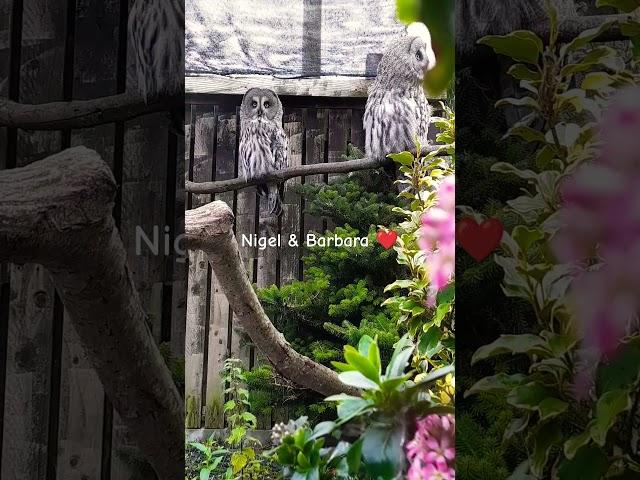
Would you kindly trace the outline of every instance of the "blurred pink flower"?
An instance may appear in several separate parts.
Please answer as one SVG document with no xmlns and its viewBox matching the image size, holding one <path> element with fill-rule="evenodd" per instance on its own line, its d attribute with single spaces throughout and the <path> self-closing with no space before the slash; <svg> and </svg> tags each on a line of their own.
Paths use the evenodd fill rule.
<svg viewBox="0 0 640 480">
<path fill-rule="evenodd" d="M 417 429 L 414 438 L 406 445 L 407 455 L 410 465 L 407 478 L 411 480 L 444 480 L 455 479 L 454 463 L 455 459 L 455 419 L 453 415 L 442 415 L 433 414 L 417 420 L 416 425 Z"/>
<path fill-rule="evenodd" d="M 420 231 L 419 243 L 422 250 L 426 252 L 425 260 L 429 267 L 430 283 L 427 302 L 429 306 L 434 306 L 437 293 L 443 289 L 450 282 L 455 270 L 455 176 L 448 176 L 440 184 L 437 191 L 438 201 L 436 205 L 428 210 L 422 217 L 422 227 Z"/>
<path fill-rule="evenodd" d="M 554 238 L 554 250 L 561 261 L 581 265 L 581 274 L 573 281 L 570 300 L 576 314 L 577 325 L 583 341 L 581 359 L 582 365 L 575 382 L 578 396 L 584 396 L 586 388 L 592 385 L 591 372 L 601 357 L 613 355 L 623 338 L 633 326 L 640 309 L 640 272 L 637 267 L 640 262 L 640 115 L 640 87 L 621 92 L 614 100 L 603 117 L 601 132 L 602 149 L 597 159 L 581 166 L 559 189 L 563 204 L 560 215 L 563 225 Z"/>
</svg>

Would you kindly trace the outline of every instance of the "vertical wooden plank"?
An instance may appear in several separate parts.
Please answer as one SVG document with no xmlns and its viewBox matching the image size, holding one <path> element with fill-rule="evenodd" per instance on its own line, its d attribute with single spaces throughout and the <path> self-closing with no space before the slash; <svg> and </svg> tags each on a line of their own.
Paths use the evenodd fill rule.
<svg viewBox="0 0 640 480">
<path fill-rule="evenodd" d="M 363 121 L 364 109 L 352 109 L 351 112 L 350 142 L 352 144 L 363 152 L 365 147 L 365 132 L 363 126 Z"/>
<path fill-rule="evenodd" d="M 185 367 L 186 428 L 200 428 L 203 408 L 203 391 L 206 331 L 208 316 L 208 305 L 210 269 L 206 257 L 202 251 L 189 251 L 189 266 L 186 322 Z M 211 181 L 213 166 L 213 145 L 216 127 L 216 111 L 203 106 L 193 106 L 191 136 L 192 134 L 191 147 L 193 156 L 191 160 L 191 174 L 194 182 Z M 210 201 L 211 195 L 192 195 L 190 200 L 192 208 L 196 208 Z"/>
<path fill-rule="evenodd" d="M 347 145 L 350 138 L 351 114 L 351 110 L 347 109 L 334 109 L 329 112 L 328 135 L 328 162 L 336 162 L 343 161 L 346 153 Z M 327 228 L 331 230 L 335 228 L 335 224 L 331 219 L 327 219 Z M 333 179 L 338 177 L 342 174 L 330 174 L 328 179 L 329 183 Z"/>
<path fill-rule="evenodd" d="M 51 405 L 52 385 L 53 340 L 54 328 L 59 329 L 59 325 L 54 325 L 54 317 L 55 291 L 51 279 L 40 265 L 11 266 L 11 275 L 4 415 L 1 478 L 38 479 L 46 478 L 52 467 L 50 460 L 55 456 L 55 444 L 49 449 L 50 433 L 56 426 L 58 404 Z M 62 100 L 66 8 L 44 0 L 33 0 L 23 4 L 20 44 L 11 45 L 15 52 L 20 53 L 19 88 L 17 100 L 26 103 L 37 103 Z M 60 132 L 26 132 L 18 129 L 16 165 L 23 166 L 59 151 L 61 144 Z"/>
<path fill-rule="evenodd" d="M 235 224 L 235 234 L 238 240 L 240 254 L 247 272 L 249 280 L 253 283 L 254 275 L 254 262 L 257 257 L 257 248 L 251 243 L 241 241 L 244 235 L 250 239 L 256 232 L 256 210 L 257 200 L 256 188 L 252 186 L 238 191 L 236 199 Z M 230 357 L 241 359 L 244 368 L 249 369 L 251 365 L 251 344 L 244 330 L 240 329 L 234 315 L 232 318 L 230 336 L 231 334 Z M 245 178 L 244 168 L 241 162 L 237 160 L 238 168 L 238 177 Z M 236 149 L 236 157 L 238 160 L 238 154 Z M 237 131 L 237 137 L 241 133 Z"/>
<path fill-rule="evenodd" d="M 301 177 L 286 181 L 284 193 L 283 212 L 281 218 L 281 235 L 282 243 L 280 249 L 280 286 L 290 283 L 299 277 L 301 243 L 305 240 L 300 238 L 301 226 L 301 197 L 295 190 L 295 186 L 301 184 Z M 303 113 L 300 109 L 291 112 L 284 118 L 284 129 L 288 139 L 288 162 L 291 167 L 302 165 L 304 136 Z M 296 240 L 296 246 L 289 242 L 292 238 Z"/>
<path fill-rule="evenodd" d="M 308 109 L 305 118 L 305 131 L 306 139 L 305 164 L 311 164 L 324 163 L 326 156 L 327 133 L 328 121 L 328 110 L 324 109 Z M 323 232 L 323 221 L 322 217 L 310 215 L 305 213 L 303 218 L 304 226 L 303 231 L 305 235 L 311 231 L 321 233 Z M 324 183 L 324 175 L 313 175 L 303 177 L 304 184 L 313 184 Z"/>
<path fill-rule="evenodd" d="M 231 310 L 227 299 L 216 276 L 212 271 L 210 315 L 207 358 L 206 415 L 205 424 L 206 428 L 222 428 L 224 424 L 224 417 L 222 407 L 224 403 L 224 385 L 220 376 L 225 359 L 229 356 Z M 237 116 L 235 111 L 218 115 L 216 132 L 215 175 L 215 180 L 222 180 L 234 178 L 236 173 Z M 234 192 L 226 192 L 215 196 L 215 200 L 224 201 L 234 210 Z"/>
<path fill-rule="evenodd" d="M 101 473 L 104 392 L 98 377 L 91 367 L 90 362 L 68 316 L 65 311 L 63 335 L 60 418 L 57 478 L 74 480 L 97 479 Z M 85 0 L 77 4 L 75 25 L 73 99 L 82 99 L 103 96 L 112 93 L 116 87 L 117 47 L 112 40 L 117 35 L 119 7 L 119 0 L 100 1 L 96 0 Z M 109 124 L 91 128 L 73 131 L 71 135 L 71 145 L 83 145 L 96 150 L 104 161 L 113 167 L 115 125 Z M 97 64 L 95 58 L 101 58 Z"/>
<path fill-rule="evenodd" d="M 51 327 L 53 314 L 54 294 L 53 284 L 48 274 L 41 265 L 28 264 L 23 266 L 11 265 L 11 284 L 7 358 L 6 399 L 4 415 L 4 439 L 1 478 L 42 479 L 46 478 L 50 383 Z"/>
</svg>

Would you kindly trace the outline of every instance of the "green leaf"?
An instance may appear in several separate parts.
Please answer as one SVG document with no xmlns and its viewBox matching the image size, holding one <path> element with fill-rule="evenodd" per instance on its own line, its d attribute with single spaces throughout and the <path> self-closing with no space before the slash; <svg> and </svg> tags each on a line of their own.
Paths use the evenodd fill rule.
<svg viewBox="0 0 640 480">
<path fill-rule="evenodd" d="M 579 450 L 573 459 L 565 460 L 560 466 L 558 473 L 559 480 L 599 480 L 604 478 L 609 468 L 609 464 L 607 456 L 600 448 L 593 446 L 584 447 Z"/>
<path fill-rule="evenodd" d="M 370 346 L 367 358 L 369 362 L 373 365 L 376 374 L 375 381 L 379 383 L 380 379 L 381 371 L 381 366 L 380 351 L 377 342 L 373 342 Z"/>
<path fill-rule="evenodd" d="M 533 64 L 537 64 L 539 56 L 542 51 L 540 47 L 541 43 L 540 38 L 534 38 L 532 32 L 524 33 L 526 31 L 517 31 L 504 35 L 492 35 L 481 38 L 477 43 L 491 47 L 496 53 L 510 57 L 515 60 Z"/>
<path fill-rule="evenodd" d="M 552 421 L 540 424 L 532 431 L 531 436 L 533 446 L 532 453 L 529 458 L 532 473 L 538 477 L 543 477 L 544 470 L 551 448 L 562 440 L 559 423 Z"/>
<path fill-rule="evenodd" d="M 574 52 L 584 47 L 610 28 L 616 22 L 613 20 L 609 20 L 603 22 L 597 27 L 583 31 L 570 42 L 562 47 L 561 52 L 561 56 L 568 52 Z"/>
<path fill-rule="evenodd" d="M 357 369 L 353 366 L 349 364 L 341 362 L 335 361 L 331 361 L 331 364 L 338 370 L 342 372 L 351 371 L 353 371 Z"/>
<path fill-rule="evenodd" d="M 347 458 L 348 470 L 349 475 L 355 476 L 359 473 L 361 465 L 362 452 L 363 446 L 363 439 L 360 439 L 352 445 L 347 454 Z"/>
<path fill-rule="evenodd" d="M 522 251 L 527 252 L 532 245 L 538 241 L 543 239 L 544 235 L 539 229 L 535 228 L 530 228 L 523 225 L 519 225 L 513 228 L 511 235 L 518 244 Z"/>
<path fill-rule="evenodd" d="M 541 109 L 537 101 L 531 97 L 527 96 L 519 98 L 511 98 L 509 97 L 500 99 L 496 102 L 495 107 L 498 108 L 510 106 L 519 107 L 526 107 L 538 111 Z"/>
<path fill-rule="evenodd" d="M 388 379 L 403 376 L 404 373 L 409 364 L 409 360 L 413 354 L 414 346 L 408 334 L 405 334 L 395 345 L 394 351 L 385 372 L 385 378 Z"/>
<path fill-rule="evenodd" d="M 211 471 L 212 470 L 208 468 L 204 468 L 200 470 L 200 474 L 199 476 L 200 480 L 209 480 Z"/>
<path fill-rule="evenodd" d="M 347 362 L 356 368 L 358 372 L 376 384 L 379 382 L 379 373 L 377 368 L 370 362 L 368 358 L 362 355 L 351 346 L 345 346 L 344 356 Z M 355 372 L 342 372 L 345 373 L 357 373 Z"/>
<path fill-rule="evenodd" d="M 590 428 L 591 423 L 583 432 L 566 440 L 564 444 L 564 452 L 566 457 L 570 460 L 574 458 L 576 454 L 579 449 L 587 444 L 591 441 Z"/>
<path fill-rule="evenodd" d="M 531 69 L 524 64 L 519 63 L 511 66 L 507 72 L 510 75 L 519 80 L 540 81 L 542 77 L 538 70 Z"/>
<path fill-rule="evenodd" d="M 592 439 L 600 446 L 604 446 L 608 432 L 615 422 L 618 415 L 632 407 L 632 402 L 628 389 L 618 389 L 606 392 L 597 401 L 594 419 L 595 421 L 590 430 Z"/>
<path fill-rule="evenodd" d="M 376 382 L 368 378 L 358 371 L 350 371 L 346 372 L 343 372 L 338 375 L 340 381 L 347 385 L 352 386 L 357 388 L 378 390 L 380 386 Z"/>
<path fill-rule="evenodd" d="M 596 6 L 598 7 L 609 6 L 614 7 L 620 10 L 625 13 L 629 13 L 640 7 L 640 0 L 596 0 Z"/>
<path fill-rule="evenodd" d="M 337 409 L 337 413 L 341 423 L 344 423 L 372 408 L 372 402 L 363 398 L 355 397 L 351 397 L 347 399 L 340 400 Z M 334 401 L 340 396 L 333 396 L 326 399 L 328 401 Z"/>
<path fill-rule="evenodd" d="M 515 407 L 529 410 L 536 411 L 540 414 L 540 420 L 545 420 L 558 415 L 566 411 L 568 407 L 568 403 L 556 398 L 552 396 L 552 392 L 547 388 L 534 382 L 525 385 L 521 385 L 513 389 L 507 396 L 507 402 Z"/>
<path fill-rule="evenodd" d="M 484 377 L 478 381 L 464 393 L 465 397 L 481 392 L 501 392 L 510 390 L 522 384 L 527 378 L 527 376 L 522 374 L 514 374 L 510 375 L 505 373 L 500 373 L 493 376 Z"/>
<path fill-rule="evenodd" d="M 505 430 L 503 436 L 503 442 L 505 442 L 512 438 L 516 434 L 521 432 L 528 426 L 530 417 L 527 414 L 526 416 L 513 418 Z"/>
<path fill-rule="evenodd" d="M 586 90 L 600 90 L 613 84 L 615 80 L 610 74 L 603 72 L 591 72 L 586 74 L 581 84 L 581 89 Z"/>
<path fill-rule="evenodd" d="M 363 438 L 362 454 L 367 471 L 375 478 L 391 479 L 396 477 L 404 460 L 403 443 L 404 433 L 404 429 L 401 424 L 396 425 L 372 424 L 364 431 Z"/>
<path fill-rule="evenodd" d="M 384 288 L 384 292 L 386 292 L 398 289 L 408 289 L 415 285 L 415 281 L 410 279 L 400 279 L 388 285 Z"/>
<path fill-rule="evenodd" d="M 358 343 L 358 351 L 363 357 L 367 357 L 369 350 L 370 346 L 374 343 L 374 339 L 368 335 L 363 335 L 360 339 Z"/>
<path fill-rule="evenodd" d="M 401 165 L 409 166 L 413 165 L 415 158 L 413 154 L 407 151 L 402 151 L 404 152 L 388 154 L 387 157 L 391 158 L 395 162 Z"/>
<path fill-rule="evenodd" d="M 515 125 L 508 130 L 502 138 L 507 138 L 513 136 L 519 137 L 523 140 L 527 142 L 545 142 L 545 136 L 539 131 L 533 128 L 523 125 Z"/>
<path fill-rule="evenodd" d="M 604 65 L 611 68 L 614 65 L 609 62 L 617 57 L 616 51 L 612 48 L 607 46 L 601 46 L 592 49 L 577 63 L 565 65 L 561 70 L 560 74 L 563 78 L 574 74 L 588 71 L 597 65 Z"/>
<path fill-rule="evenodd" d="M 326 421 L 318 423 L 314 428 L 312 434 L 309 439 L 312 440 L 325 436 L 332 432 L 336 427 L 336 423 L 332 421 Z"/>
<path fill-rule="evenodd" d="M 248 462 L 248 458 L 244 454 L 239 452 L 236 452 L 232 454 L 230 462 L 233 469 L 233 474 L 237 474 L 243 469 L 244 469 Z"/>
<path fill-rule="evenodd" d="M 640 365 L 640 342 L 634 342 L 621 345 L 611 360 L 600 362 L 596 377 L 596 382 L 597 392 L 601 394 L 611 390 L 628 388 L 632 390 L 636 384 L 640 381 L 640 370 L 637 365 Z"/>
<path fill-rule="evenodd" d="M 481 347 L 474 353 L 471 363 L 474 364 L 479 361 L 501 354 L 510 354 L 547 355 L 550 353 L 546 346 L 546 342 L 541 337 L 531 334 L 522 334 L 520 335 L 502 335 L 496 340 L 490 344 Z"/>
<path fill-rule="evenodd" d="M 440 342 L 442 335 L 442 330 L 436 326 L 431 326 L 428 330 L 420 335 L 418 346 L 418 350 L 419 354 L 430 358 L 438 353 L 442 347 Z"/>
</svg>

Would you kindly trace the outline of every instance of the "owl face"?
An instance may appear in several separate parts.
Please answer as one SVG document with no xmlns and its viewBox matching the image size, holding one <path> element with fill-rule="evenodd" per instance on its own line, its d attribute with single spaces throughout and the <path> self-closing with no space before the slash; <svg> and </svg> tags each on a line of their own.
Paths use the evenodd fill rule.
<svg viewBox="0 0 640 480">
<path fill-rule="evenodd" d="M 410 40 L 408 51 L 409 65 L 416 75 L 421 81 L 424 77 L 424 74 L 435 67 L 436 63 L 435 55 L 432 46 L 430 32 L 424 24 L 415 22 L 407 27 L 407 33 Z"/>
<path fill-rule="evenodd" d="M 271 121 L 277 120 L 278 115 L 281 111 L 281 106 L 280 101 L 277 96 L 272 90 L 253 88 L 246 92 L 242 104 L 244 116 L 249 119 L 265 119 Z"/>
</svg>

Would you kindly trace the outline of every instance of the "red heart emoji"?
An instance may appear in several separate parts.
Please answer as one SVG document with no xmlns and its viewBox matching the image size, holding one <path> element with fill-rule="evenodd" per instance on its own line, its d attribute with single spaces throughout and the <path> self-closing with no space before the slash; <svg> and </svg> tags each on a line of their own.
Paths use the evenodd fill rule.
<svg viewBox="0 0 640 480">
<path fill-rule="evenodd" d="M 397 232 L 390 230 L 389 231 L 385 230 L 379 230 L 377 233 L 377 240 L 385 249 L 389 249 L 395 244 L 397 237 Z"/>
<path fill-rule="evenodd" d="M 477 261 L 479 262 L 488 256 L 498 245 L 502 237 L 503 231 L 503 226 L 499 220 L 492 218 L 486 220 L 479 225 L 475 219 L 468 217 L 459 221 L 456 227 L 456 238 L 463 249 Z"/>
</svg>

